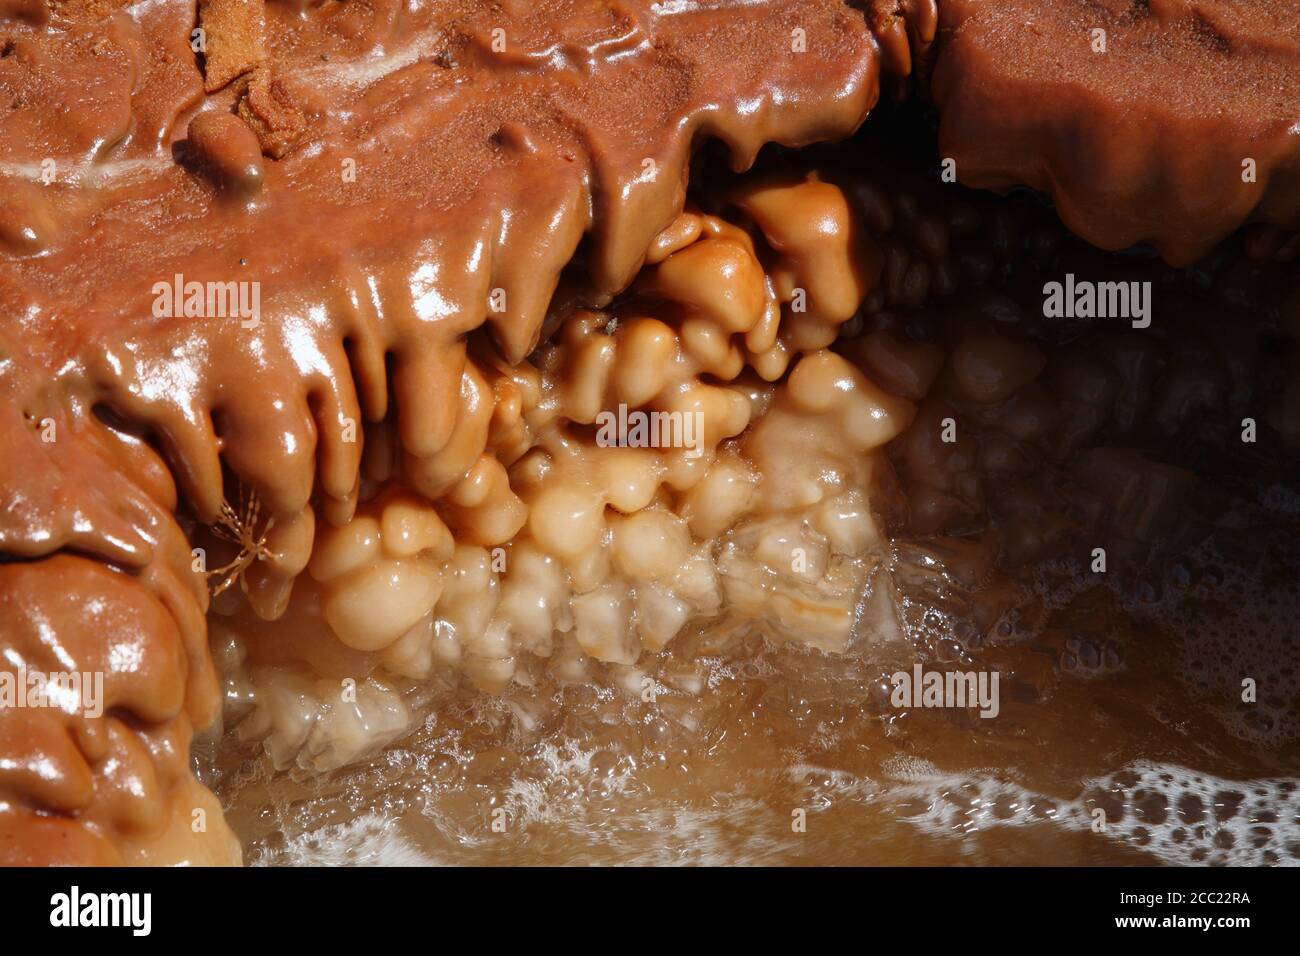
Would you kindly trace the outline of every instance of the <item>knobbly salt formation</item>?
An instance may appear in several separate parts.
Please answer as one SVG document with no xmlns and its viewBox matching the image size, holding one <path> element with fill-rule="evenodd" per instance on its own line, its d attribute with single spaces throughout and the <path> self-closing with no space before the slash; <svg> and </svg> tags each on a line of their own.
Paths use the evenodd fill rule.
<svg viewBox="0 0 1300 956">
<path fill-rule="evenodd" d="M 412 729 L 449 680 L 494 693 L 556 681 L 643 690 L 656 653 L 676 642 L 726 654 L 745 633 L 842 655 L 908 640 L 884 519 L 916 533 L 967 532 L 990 520 L 1007 530 L 951 563 L 972 592 L 993 579 L 991 560 L 1039 557 L 1055 530 L 1106 525 L 1139 558 L 1170 524 L 1169 467 L 1098 449 L 1088 461 L 1093 501 L 1059 517 L 1043 487 L 1038 510 L 988 492 L 990 478 L 1023 480 L 1027 459 L 1091 449 L 1149 388 L 1164 389 L 1158 425 L 1176 428 L 1229 394 L 1247 367 L 1138 346 L 1061 359 L 1037 334 L 1001 328 L 1009 309 L 996 297 L 939 333 L 899 317 L 989 280 L 1023 224 L 888 193 L 897 177 L 860 159 L 820 172 L 789 164 L 686 200 L 686 168 L 696 140 L 719 139 L 742 170 L 770 140 L 790 146 L 849 136 L 875 104 L 880 85 L 905 93 L 914 66 L 931 83 L 963 182 L 1052 187 L 1071 227 L 1105 245 L 1152 239 L 1171 260 L 1186 261 L 1247 219 L 1295 228 L 1294 139 L 1280 136 L 1268 107 L 1170 127 L 1168 155 L 1188 156 L 1185 137 L 1212 142 L 1198 157 L 1228 156 L 1243 138 L 1259 148 L 1257 189 L 1210 183 L 1203 208 L 1180 201 L 1219 168 L 1196 167 L 1161 192 L 1117 162 L 1067 174 L 1051 164 L 1081 116 L 1027 80 L 1040 125 L 1020 134 L 1020 167 L 983 154 L 961 116 L 989 118 L 989 71 L 1031 61 L 990 53 L 1008 32 L 972 4 L 777 2 L 715 10 L 641 3 L 443 4 L 415 13 L 388 3 L 210 2 L 198 6 L 50 2 L 0 14 L 0 88 L 17 104 L 0 131 L 0 365 L 4 508 L 0 510 L 0 638 L 12 658 L 106 673 L 105 718 L 49 710 L 0 713 L 0 858 L 7 861 L 234 862 L 240 853 L 215 801 L 185 766 L 192 733 L 217 719 L 280 766 L 315 772 L 347 765 Z M 1295 86 L 1295 46 L 1282 29 L 1274 42 L 1215 52 Z M 671 447 L 601 440 L 606 414 L 643 413 Z M 1133 204 L 1108 203 L 1099 222 L 1073 209 L 1123 188 L 1153 199 L 1152 230 L 1132 226 Z M 1121 27 L 1180 51 L 1185 21 L 1165 11 L 1161 23 L 1112 12 Z M 1284 372 L 1264 427 L 1294 448 L 1294 375 Z M 945 452 L 930 426 L 950 417 L 981 438 Z M 1045 43 L 1072 40 L 1066 4 L 1053 4 Z M 996 634 L 998 601 L 971 593 L 972 618 Z M 1272 232 L 1255 240 L 1280 259 L 1294 251 Z M 1238 86 L 1197 91 L 1242 109 Z M 1123 99 L 1094 76 L 1098 110 Z"/>
<path fill-rule="evenodd" d="M 570 683 L 595 682 L 606 663 L 634 682 L 642 655 L 660 651 L 694 623 L 764 628 L 771 637 L 843 653 L 852 637 L 862 595 L 876 587 L 878 613 L 888 614 L 885 576 L 877 572 L 886 545 L 869 505 L 883 459 L 878 451 L 912 419 L 912 402 L 889 395 L 827 346 L 860 305 L 880 268 L 854 206 L 838 186 L 797 176 L 745 185 L 728 199 L 752 233 L 720 218 L 688 209 L 655 240 L 647 264 L 629 290 L 605 311 L 574 309 L 533 359 L 503 370 L 469 360 L 465 411 L 446 449 L 459 457 L 431 462 L 403 453 L 388 425 L 367 448 L 360 505 L 349 522 L 318 531 L 306 570 L 314 586 L 295 585 L 290 610 L 297 647 L 260 639 L 247 614 L 214 624 L 226 687 L 242 737 L 263 738 L 277 765 L 330 770 L 411 729 L 417 709 L 406 704 L 400 685 L 452 667 L 491 694 L 551 671 Z M 699 426 L 693 442 L 672 431 L 662 443 L 628 430 L 605 442 L 595 425 L 610 408 Z M 358 696 L 340 705 L 338 680 L 366 675 Z M 262 605 L 253 591 L 252 605 L 264 618 L 279 617 L 279 604 Z M 340 660 L 342 668 L 320 679 L 323 660 Z M 789 311 L 795 295 L 807 295 L 798 312 Z"/>
</svg>

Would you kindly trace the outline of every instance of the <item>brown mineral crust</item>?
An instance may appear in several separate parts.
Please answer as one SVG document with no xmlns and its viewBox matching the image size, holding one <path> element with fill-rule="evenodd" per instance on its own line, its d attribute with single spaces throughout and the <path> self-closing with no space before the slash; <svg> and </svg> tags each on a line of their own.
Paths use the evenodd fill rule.
<svg viewBox="0 0 1300 956">
<path fill-rule="evenodd" d="M 1295 230 L 1300 224 L 1300 21 L 1293 0 L 1151 0 L 1147 2 L 1067 0 L 946 0 L 940 6 L 941 30 L 931 92 L 940 112 L 940 154 L 956 159 L 957 177 L 965 184 L 1002 191 L 1021 183 L 1050 193 L 1070 230 L 1107 249 L 1119 249 L 1149 241 L 1173 264 L 1189 264 L 1246 221 L 1265 222 Z M 1243 161 L 1255 161 L 1256 182 L 1243 182 Z M 1105 52 L 1096 52 L 1094 30 L 1105 30 Z"/>
<path fill-rule="evenodd" d="M 205 89 L 209 94 L 218 91 L 237 78 L 256 69 L 264 58 L 262 35 L 264 24 L 264 0 L 201 0 L 199 7 L 200 25 L 204 32 L 204 61 Z"/>
<path fill-rule="evenodd" d="M 201 101 L 204 86 L 189 42 L 196 15 L 193 1 L 150 5 L 133 17 L 118 9 L 126 4 L 120 0 L 105 0 L 101 3 L 57 3 L 48 29 L 37 31 L 0 21 L 0 101 L 9 104 L 0 136 L 0 179 L 22 176 L 40 183 L 40 163 L 52 160 L 57 183 L 69 182 L 96 160 L 130 160 L 136 165 L 115 168 L 133 173 L 153 170 L 170 145 L 173 121 Z"/>
<path fill-rule="evenodd" d="M 13 815 L 40 810 L 78 817 L 113 846 L 154 835 L 169 822 L 168 796 L 188 772 L 187 757 L 192 715 L 207 724 L 211 718 L 216 692 L 210 674 L 190 672 L 193 647 L 188 647 L 179 622 L 186 617 L 168 606 L 167 589 L 87 558 L 62 553 L 40 561 L 0 566 L 0 640 L 8 666 L 46 674 L 61 672 L 103 675 L 103 697 L 98 715 L 46 706 L 0 707 L 0 750 L 6 758 L 0 766 L 0 830 L 8 830 Z M 22 862 L 30 850 L 0 841 L 0 864 Z M 73 844 L 77 856 L 95 861 L 98 843 Z"/>
<path fill-rule="evenodd" d="M 344 436 L 387 414 L 391 387 L 404 451 L 437 471 L 440 452 L 457 433 L 467 333 L 487 322 L 506 360 L 517 361 L 534 347 L 560 273 L 587 235 L 588 298 L 606 301 L 635 275 L 652 237 L 680 211 L 690 150 L 702 137 L 723 139 L 740 169 L 770 140 L 796 145 L 849 134 L 876 101 L 879 49 L 860 12 L 837 0 L 717 8 L 558 1 L 534 4 L 434 3 L 414 13 L 391 3 L 268 4 L 263 44 L 268 90 L 293 136 L 262 141 L 273 156 L 256 199 L 229 203 L 204 171 L 179 164 L 173 150 L 197 108 L 236 110 L 237 82 L 204 100 L 200 63 L 188 51 L 193 5 L 153 5 L 132 20 L 108 4 L 65 4 L 44 31 L 24 27 L 0 65 L 0 88 L 17 106 L 0 129 L 0 177 L 18 186 L 0 210 L 0 446 L 7 464 L 0 478 L 0 552 L 29 560 L 1 568 L 0 591 L 12 604 L 0 646 L 33 660 L 66 642 L 78 666 L 107 668 L 108 698 L 125 700 L 94 730 L 71 730 L 62 716 L 20 714 L 3 750 L 57 756 L 45 777 L 16 770 L 0 783 L 10 810 L 0 816 L 9 860 L 98 859 L 107 846 L 126 859 L 163 857 L 185 814 L 209 800 L 183 766 L 190 727 L 211 723 L 217 699 L 205 637 L 206 586 L 172 513 L 180 496 L 200 522 L 215 522 L 228 489 L 223 466 L 285 527 L 300 527 L 313 493 L 331 520 L 346 520 L 356 502 L 361 442 Z M 255 320 L 168 312 L 158 304 L 172 282 L 255 283 L 261 306 Z M 141 656 L 130 675 L 113 670 L 113 651 L 135 646 Z M 923 1 L 912 36 L 932 37 L 933 6 Z M 67 820 L 95 837 L 57 847 Z M 218 822 L 211 848 L 195 858 L 227 859 Z M 490 314 L 488 296 L 503 289 L 507 308 Z M 76 611 L 104 607 L 111 621 Z M 90 557 L 49 556 L 68 548 Z"/>
<path fill-rule="evenodd" d="M 261 146 L 254 134 L 240 119 L 223 110 L 214 109 L 201 112 L 190 122 L 187 132 L 187 140 L 194 160 L 205 168 L 219 184 L 242 196 L 251 196 L 261 188 L 263 166 Z"/>
<path fill-rule="evenodd" d="M 0 20 L 10 18 L 35 25 L 43 25 L 49 17 L 49 10 L 46 0 L 0 0 Z"/>
<path fill-rule="evenodd" d="M 253 130 L 264 152 L 274 158 L 281 158 L 299 142 L 305 134 L 305 119 L 282 84 L 266 75 L 265 71 L 258 71 L 250 80 L 246 91 L 239 101 L 238 116 Z"/>
<path fill-rule="evenodd" d="M 926 59 L 936 35 L 938 23 L 938 10 L 927 0 L 869 0 L 868 7 L 869 24 L 881 48 L 882 72 L 899 77 L 910 77 L 917 71 L 916 66 Z"/>
<path fill-rule="evenodd" d="M 48 759 L 48 775 L 17 758 L 0 782 L 0 857 L 8 861 L 132 859 L 163 842 L 207 799 L 184 767 L 190 727 L 209 724 L 217 704 L 203 618 L 208 596 L 174 513 L 180 496 L 203 523 L 216 520 L 232 472 L 286 528 L 301 520 L 314 493 L 330 521 L 345 521 L 356 503 L 360 442 L 345 440 L 349 428 L 387 415 L 391 385 L 404 452 L 440 475 L 461 430 L 466 334 L 487 323 L 507 361 L 518 361 L 534 347 L 560 273 L 588 234 L 586 298 L 597 305 L 624 287 L 683 202 L 686 159 L 698 138 L 721 138 L 741 169 L 767 140 L 795 145 L 847 135 L 874 105 L 881 73 L 904 75 L 928 54 L 937 16 L 931 0 L 874 0 L 865 11 L 834 0 L 790 0 L 712 9 L 641 2 L 440 2 L 414 12 L 392 2 L 270 3 L 253 88 L 234 82 L 205 100 L 202 66 L 189 47 L 194 4 L 153 4 L 128 17 L 115 0 L 51 4 L 47 29 L 28 3 L 0 24 L 0 93 L 11 105 L 0 134 L 0 506 L 0 552 L 29 560 L 0 566 L 1 650 L 43 664 L 63 645 L 78 668 L 103 668 L 115 710 L 97 723 L 53 712 L 4 714 L 0 753 Z M 1151 16 L 1126 4 L 948 2 L 934 92 L 962 179 L 1000 188 L 1022 181 L 1053 192 L 1067 221 L 1087 237 L 1115 247 L 1148 237 L 1172 260 L 1188 259 L 1247 217 L 1284 225 L 1296 223 L 1295 135 L 1278 124 L 1296 101 L 1296 26 L 1282 3 L 1150 4 Z M 198 107 L 240 111 L 273 157 L 256 201 L 227 203 L 214 182 L 176 162 L 172 150 Z M 258 283 L 258 320 L 159 314 L 158 297 L 178 275 L 182 281 Z M 1109 31 L 1106 66 L 1076 37 L 1095 15 Z M 252 56 L 245 24 L 211 41 Z M 1242 154 L 1258 160 L 1259 184 L 1240 184 Z M 487 297 L 499 288 L 508 306 L 489 313 Z M 131 647 L 140 653 L 130 673 L 116 664 Z M 224 858 L 218 824 L 209 860 Z"/>
<path fill-rule="evenodd" d="M 129 5 L 132 0 L 34 0 L 38 4 L 43 5 L 58 18 L 65 20 L 101 19 Z M 17 0 L 20 4 L 25 0 Z"/>
<path fill-rule="evenodd" d="M 35 866 L 113 866 L 122 864 L 122 857 L 107 838 L 75 818 L 49 815 L 23 809 L 0 813 L 0 865 L 8 867 Z"/>
<path fill-rule="evenodd" d="M 42 407 L 36 424 L 53 437 L 48 468 L 33 476 L 61 507 L 62 538 L 94 559 L 66 553 L 0 566 L 0 643 L 9 671 L 21 663 L 27 672 L 103 674 L 102 713 L 97 716 L 46 707 L 0 708 L 0 805 L 0 864 L 29 863 L 41 859 L 36 833 L 50 837 L 48 862 L 102 862 L 102 852 L 126 853 L 128 844 L 154 842 L 178 826 L 171 800 L 192 786 L 185 758 L 191 726 L 209 726 L 217 712 L 217 689 L 207 646 L 204 616 L 208 594 L 202 578 L 190 573 L 191 548 L 172 515 L 176 507 L 175 487 L 162 461 L 140 440 L 104 428 L 95 416 L 64 416 Z M 213 863 L 231 859 L 219 843 L 224 827 L 215 819 Z M 71 818 L 88 827 L 86 839 L 67 837 Z M 10 494 L 6 503 L 20 515 L 31 501 Z M 22 543 L 6 542 L 5 551 L 23 554 Z M 32 817 L 52 811 L 65 818 Z"/>
</svg>

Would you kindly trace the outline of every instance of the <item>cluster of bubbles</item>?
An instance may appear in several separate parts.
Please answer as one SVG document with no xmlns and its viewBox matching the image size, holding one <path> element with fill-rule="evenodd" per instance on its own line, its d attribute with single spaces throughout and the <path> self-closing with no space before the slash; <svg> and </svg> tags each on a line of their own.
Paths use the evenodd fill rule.
<svg viewBox="0 0 1300 956">
<path fill-rule="evenodd" d="M 1082 793 L 1072 800 L 1053 800 L 1001 779 L 912 772 L 903 784 L 886 791 L 900 818 L 928 834 L 962 836 L 999 827 L 1045 825 L 1095 833 L 1100 837 L 1126 844 L 1171 865 L 1300 866 L 1300 779 L 1272 778 L 1236 782 L 1171 764 L 1137 763 L 1115 773 L 1087 781 Z"/>
</svg>

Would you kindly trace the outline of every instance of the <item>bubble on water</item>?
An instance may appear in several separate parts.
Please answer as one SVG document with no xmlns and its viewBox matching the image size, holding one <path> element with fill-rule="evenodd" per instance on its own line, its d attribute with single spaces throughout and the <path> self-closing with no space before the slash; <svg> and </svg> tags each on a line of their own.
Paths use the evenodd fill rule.
<svg viewBox="0 0 1300 956">
<path fill-rule="evenodd" d="M 1278 778 L 1233 781 L 1170 764 L 1138 763 L 1106 776 L 1086 781 L 1079 798 L 1059 802 L 1004 780 L 959 775 L 907 776 L 901 785 L 886 788 L 883 795 L 900 819 L 931 835 L 964 836 L 997 827 L 1048 824 L 1075 831 L 1092 831 L 1096 808 L 1105 811 L 1105 826 L 1098 838 L 1128 844 L 1169 865 L 1300 866 L 1300 779 Z"/>
<path fill-rule="evenodd" d="M 882 764 L 882 771 L 894 780 L 920 780 L 929 779 L 940 775 L 938 768 L 928 760 L 913 755 L 899 754 L 887 758 Z"/>
<path fill-rule="evenodd" d="M 1128 618 L 1171 639 L 1175 651 L 1173 676 L 1236 738 L 1275 749 L 1300 739 L 1300 626 L 1300 558 L 1293 526 L 1270 515 L 1259 505 L 1235 498 L 1219 513 L 1215 532 L 1186 553 L 1170 558 L 1140 581 L 1109 574 L 1104 580 L 1074 573 L 1078 568 L 1066 562 L 1045 563 L 1033 570 L 1034 595 L 1046 608 L 1065 609 L 1089 589 L 1105 587 Z M 1074 674 L 1092 671 L 1075 648 L 1066 648 L 1061 669 Z M 1243 680 L 1251 679 L 1256 700 L 1243 701 Z M 1101 646 L 1100 671 L 1108 671 L 1107 646 Z M 1271 502 L 1279 492 L 1264 492 L 1261 497 Z M 1116 650 L 1116 668 L 1124 664 Z"/>
<path fill-rule="evenodd" d="M 1193 560 L 1206 570 L 1177 600 L 1168 594 L 1151 613 L 1157 622 L 1176 637 L 1178 678 L 1189 689 L 1205 700 L 1228 731 L 1241 739 L 1275 748 L 1300 739 L 1300 666 L 1300 626 L 1300 574 L 1269 567 L 1250 568 L 1235 560 L 1215 560 L 1219 555 L 1207 548 Z M 1244 680 L 1253 682 L 1254 700 L 1243 700 Z M 1266 555 L 1262 562 L 1278 560 Z"/>
</svg>

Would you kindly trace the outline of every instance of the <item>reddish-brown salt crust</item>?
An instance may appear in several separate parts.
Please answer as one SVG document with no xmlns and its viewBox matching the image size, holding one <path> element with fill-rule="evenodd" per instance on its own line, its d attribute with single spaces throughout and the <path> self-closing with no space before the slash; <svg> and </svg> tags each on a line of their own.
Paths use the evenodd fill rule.
<svg viewBox="0 0 1300 956">
<path fill-rule="evenodd" d="M 1081 237 L 1110 250 L 1150 241 L 1175 265 L 1193 262 L 1245 221 L 1264 222 L 1294 230 L 1300 223 L 1300 15 L 1293 0 L 1103 0 L 944 0 L 932 92 L 941 114 L 940 153 L 956 160 L 958 177 L 964 184 L 1000 190 L 1023 184 L 1051 193 L 1063 221 Z M 1243 182 L 1243 161 L 1255 160 L 1255 182 Z M 1105 30 L 1105 52 L 1096 52 L 1094 30 Z"/>
</svg>

